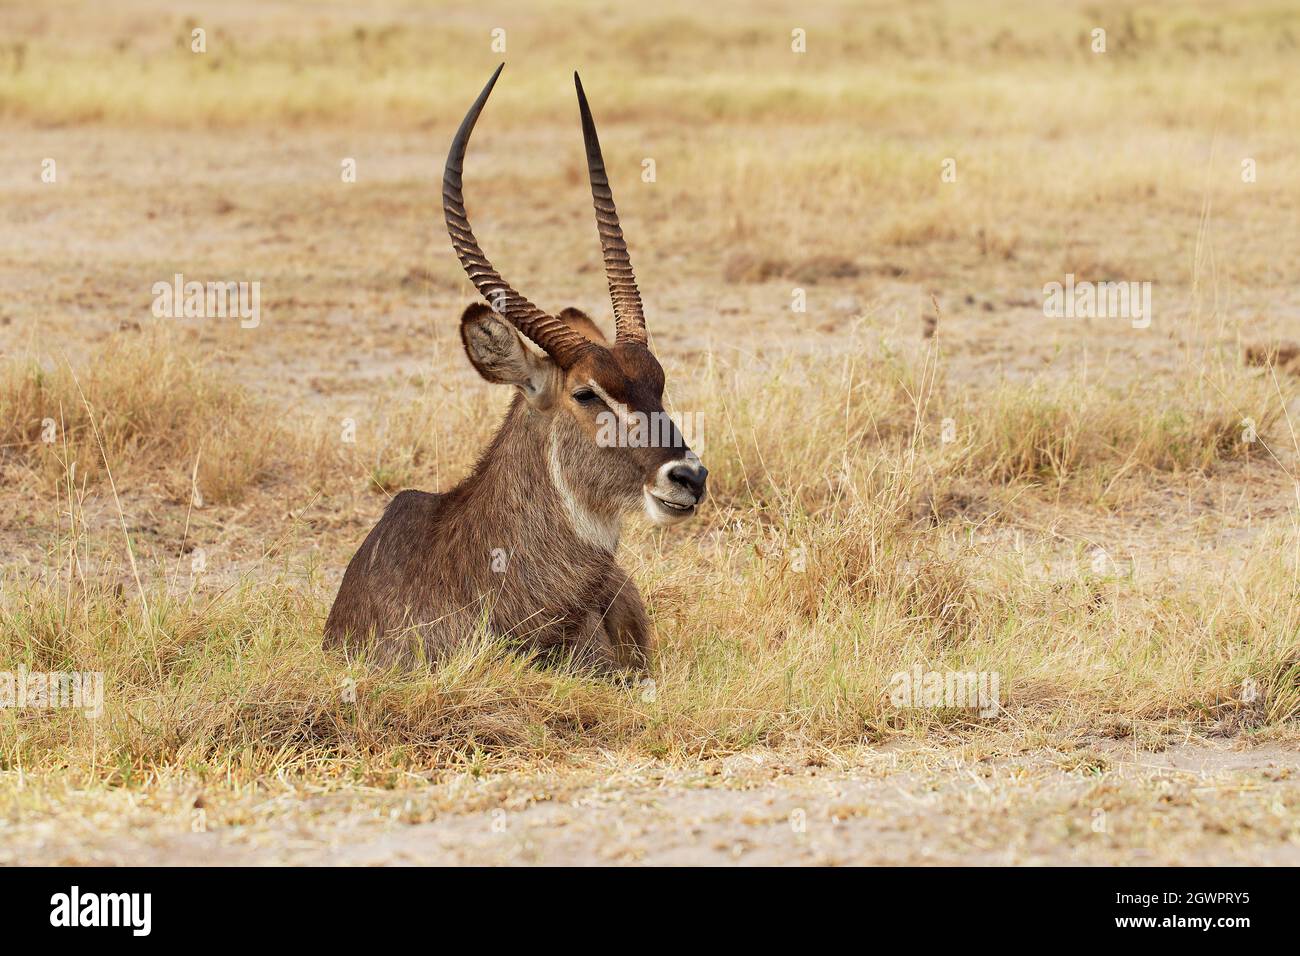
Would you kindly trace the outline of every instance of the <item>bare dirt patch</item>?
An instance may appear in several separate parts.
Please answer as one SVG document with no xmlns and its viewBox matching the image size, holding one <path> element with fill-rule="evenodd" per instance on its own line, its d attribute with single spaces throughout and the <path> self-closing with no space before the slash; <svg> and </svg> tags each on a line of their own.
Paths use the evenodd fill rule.
<svg viewBox="0 0 1300 956">
<path fill-rule="evenodd" d="M 139 816 L 129 835 L 97 830 L 93 821 L 104 813 L 129 813 L 122 794 L 98 801 L 72 800 L 56 817 L 29 810 L 10 820 L 0 861 L 164 865 L 868 865 L 1137 865 L 1178 864 L 1296 865 L 1300 860 L 1300 753 L 1291 747 L 1186 743 L 1152 753 L 1106 744 L 1071 753 L 1030 752 L 1011 758 L 975 758 L 895 747 L 816 767 L 769 752 L 754 752 L 684 770 L 650 766 L 599 773 L 579 770 L 557 775 L 456 776 L 442 783 L 394 793 L 285 793 L 241 800 L 156 795 L 154 812 Z M 82 823 L 67 816 L 79 807 L 86 815 Z"/>
</svg>

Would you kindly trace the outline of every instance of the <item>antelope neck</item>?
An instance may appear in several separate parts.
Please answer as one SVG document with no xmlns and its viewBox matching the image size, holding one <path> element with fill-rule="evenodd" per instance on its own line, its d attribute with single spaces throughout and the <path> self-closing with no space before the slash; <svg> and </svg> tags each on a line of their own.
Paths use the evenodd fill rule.
<svg viewBox="0 0 1300 956">
<path fill-rule="evenodd" d="M 558 414 L 549 415 L 533 410 L 521 396 L 517 396 L 473 473 L 464 481 L 465 503 L 474 509 L 491 509 L 491 520 L 508 520 L 542 528 L 562 525 L 583 543 L 613 554 L 617 548 L 621 527 L 620 512 L 606 513 L 583 495 L 573 472 L 571 446 L 586 437 Z"/>
</svg>

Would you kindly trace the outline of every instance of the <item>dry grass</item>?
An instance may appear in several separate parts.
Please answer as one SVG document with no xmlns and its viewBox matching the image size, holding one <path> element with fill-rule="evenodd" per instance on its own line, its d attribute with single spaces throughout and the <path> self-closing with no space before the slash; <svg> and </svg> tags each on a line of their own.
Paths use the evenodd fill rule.
<svg viewBox="0 0 1300 956">
<path fill-rule="evenodd" d="M 188 501 L 196 484 L 199 498 L 218 504 L 237 502 L 258 482 L 267 477 L 283 439 L 269 410 L 258 407 L 248 394 L 172 346 L 162 332 L 140 339 L 119 339 L 104 349 L 94 363 L 77 373 L 65 359 L 50 369 L 35 359 L 7 361 L 0 375 L 0 464 L 6 480 L 17 484 L 30 477 L 35 489 L 50 494 L 63 485 L 97 480 L 105 474 L 105 463 L 130 469 L 152 481 L 160 493 L 174 500 Z"/>
<path fill-rule="evenodd" d="M 1269 376 L 1234 367 L 1205 365 L 1197 376 L 1188 376 L 1175 383 L 1137 383 L 1114 388 L 1076 379 L 1046 380 L 1000 386 L 982 402 L 966 409 L 963 417 L 972 425 L 967 451 L 962 470 L 998 482 L 1025 480 L 1059 485 L 1086 480 L 1104 490 L 1127 476 L 1146 477 L 1153 472 L 1209 472 L 1219 463 L 1255 455 L 1268 457 L 1267 445 L 1284 415 L 1288 393 L 1279 394 Z"/>
<path fill-rule="evenodd" d="M 179 765 L 206 779 L 305 773 L 328 780 L 484 760 L 513 766 L 561 761 L 607 749 L 673 760 L 764 748 L 836 748 L 936 732 L 978 736 L 1006 729 L 1063 741 L 1087 728 L 1152 726 L 1282 728 L 1300 715 L 1300 590 L 1296 530 L 1263 541 L 1236 572 L 1207 566 L 1181 585 L 1077 565 L 1048 575 L 1026 560 L 991 559 L 962 520 L 916 521 L 917 503 L 959 480 L 1059 499 L 1091 472 L 1138 482 L 1170 469 L 1211 469 L 1240 455 L 1236 407 L 1255 408 L 1262 441 L 1272 440 L 1278 396 L 1267 402 L 1264 372 L 1223 373 L 1213 404 L 1197 389 L 1150 404 L 1081 384 L 1033 382 L 988 390 L 944 384 L 941 358 L 930 348 L 876 359 L 847 358 L 837 366 L 793 355 L 728 367 L 715 356 L 692 376 L 679 401 L 714 411 L 707 436 L 715 505 L 663 561 L 651 556 L 669 541 L 640 534 L 631 554 L 649 598 L 659 640 L 653 696 L 560 670 L 540 670 L 487 638 L 435 671 L 379 672 L 323 656 L 318 635 L 331 592 L 311 566 L 287 578 L 258 571 L 216 593 L 199 589 L 167 559 L 144 570 L 142 590 L 111 584 L 122 542 L 83 540 L 84 519 L 72 514 L 68 574 L 8 584 L 0 597 L 0 658 L 35 670 L 103 671 L 110 692 L 105 715 L 3 712 L 5 767 L 69 767 L 89 781 L 135 784 Z M 100 370 L 37 377 L 19 364 L 10 403 L 38 394 L 55 409 L 81 381 L 88 400 L 62 430 L 77 462 L 96 428 L 117 474 L 163 485 L 209 435 L 211 424 L 274 419 L 238 387 L 217 388 L 201 366 L 156 342 L 119 352 Z M 486 424 L 482 413 L 425 398 L 355 457 L 379 462 L 322 493 L 362 490 L 378 469 L 429 485 L 438 471 L 468 468 L 470 445 L 438 457 L 426 439 L 433 421 L 452 434 L 474 434 Z M 1003 683 L 1003 713 L 987 721 L 962 710 L 898 710 L 888 699 L 889 676 L 919 663 L 930 669 L 997 671 Z M 269 436 L 239 435 L 249 462 L 281 461 L 280 480 L 310 485 L 318 479 L 324 437 L 286 420 Z M 970 444 L 956 449 L 934 439 L 936 391 L 980 426 Z M 186 403 L 159 415 L 156 389 L 173 385 L 184 374 Z M 1256 682 L 1261 708 L 1241 699 L 1247 678 Z M 98 577 L 72 573 L 82 566 L 104 569 Z M 102 380 L 127 386 L 120 392 L 100 391 Z M 863 341 L 850 354 L 878 352 Z M 24 454 L 43 453 L 29 437 Z"/>
<path fill-rule="evenodd" d="M 832 763 L 887 742 L 915 744 L 939 763 L 1053 747 L 1066 758 L 1106 736 L 1153 748 L 1180 734 L 1294 741 L 1300 712 L 1299 381 L 1290 373 L 1300 247 L 1286 241 L 1300 212 L 1300 91 L 1293 63 L 1300 19 L 1286 4 L 1257 0 L 1224 15 L 1211 3 L 828 3 L 715 17 L 683 3 L 554 12 L 390 2 L 367 9 L 274 2 L 234 7 L 198 0 L 173 15 L 144 4 L 68 3 L 0 10 L 0 118 L 17 159 L 0 169 L 9 216 L 0 335 L 0 668 L 104 671 L 106 714 L 0 710 L 0 803 L 14 814 L 75 812 L 79 801 L 197 786 L 235 798 L 272 789 L 416 788 L 443 773 L 658 766 L 685 773 L 715 758 L 759 752 Z M 470 468 L 507 400 L 468 373 L 453 324 L 472 292 L 437 231 L 437 169 L 447 134 L 499 59 L 511 63 L 475 140 L 466 185 L 480 237 L 504 272 L 540 305 L 606 311 L 568 76 L 583 69 L 675 409 L 703 413 L 711 501 L 692 526 L 665 534 L 630 523 L 620 557 L 646 593 L 658 639 L 653 692 L 532 665 L 487 638 L 435 671 L 385 672 L 323 656 L 320 628 L 342 568 L 389 495 L 404 487 L 445 489 Z M 196 280 L 261 280 L 266 317 L 256 329 L 150 317 L 147 289 L 179 271 Z M 1043 319 L 1041 288 L 1065 275 L 1154 283 L 1152 327 Z M 1002 710 L 990 718 L 957 708 L 898 709 L 887 696 L 892 674 L 915 666 L 1001 674 Z M 339 182 L 340 157 L 358 158 L 358 183 Z M 58 160 L 58 184 L 39 182 L 39 158 Z M 1107 27 L 1108 53 L 1089 51 L 1089 30 Z M 793 27 L 808 30 L 808 54 L 789 52 Z M 188 51 L 193 27 L 207 28 L 208 53 Z M 509 32 L 504 58 L 488 47 L 495 26 Z"/>
</svg>

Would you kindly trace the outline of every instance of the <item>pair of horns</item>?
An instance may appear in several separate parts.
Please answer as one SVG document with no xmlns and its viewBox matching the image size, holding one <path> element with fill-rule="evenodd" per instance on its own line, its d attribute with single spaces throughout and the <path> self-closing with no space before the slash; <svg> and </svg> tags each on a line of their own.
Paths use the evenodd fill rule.
<svg viewBox="0 0 1300 956">
<path fill-rule="evenodd" d="M 582 352 L 594 347 L 590 341 L 573 330 L 567 323 L 545 312 L 514 290 L 497 272 L 479 246 L 466 215 L 462 191 L 462 175 L 465 150 L 479 116 L 505 64 L 499 65 L 465 116 L 452 143 L 444 170 L 443 197 L 445 218 L 452 244 L 467 275 L 491 306 L 565 368 L 572 364 Z M 579 77 L 574 73 L 594 206 L 616 326 L 616 341 L 645 344 L 647 340 L 642 305 L 605 169 L 596 130 Z"/>
</svg>

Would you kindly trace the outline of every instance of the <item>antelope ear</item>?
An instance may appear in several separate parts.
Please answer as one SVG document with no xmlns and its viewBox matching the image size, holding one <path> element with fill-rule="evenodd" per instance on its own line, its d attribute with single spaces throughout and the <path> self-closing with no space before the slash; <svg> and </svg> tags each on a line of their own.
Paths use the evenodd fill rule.
<svg viewBox="0 0 1300 956">
<path fill-rule="evenodd" d="M 558 388 L 558 368 L 549 356 L 539 355 L 526 345 L 522 337 L 508 322 L 486 304 L 476 303 L 468 307 L 462 315 L 460 328 L 463 345 L 470 362 L 484 379 L 492 383 L 513 385 L 519 388 L 529 402 L 538 406 L 548 406 Z"/>
</svg>

